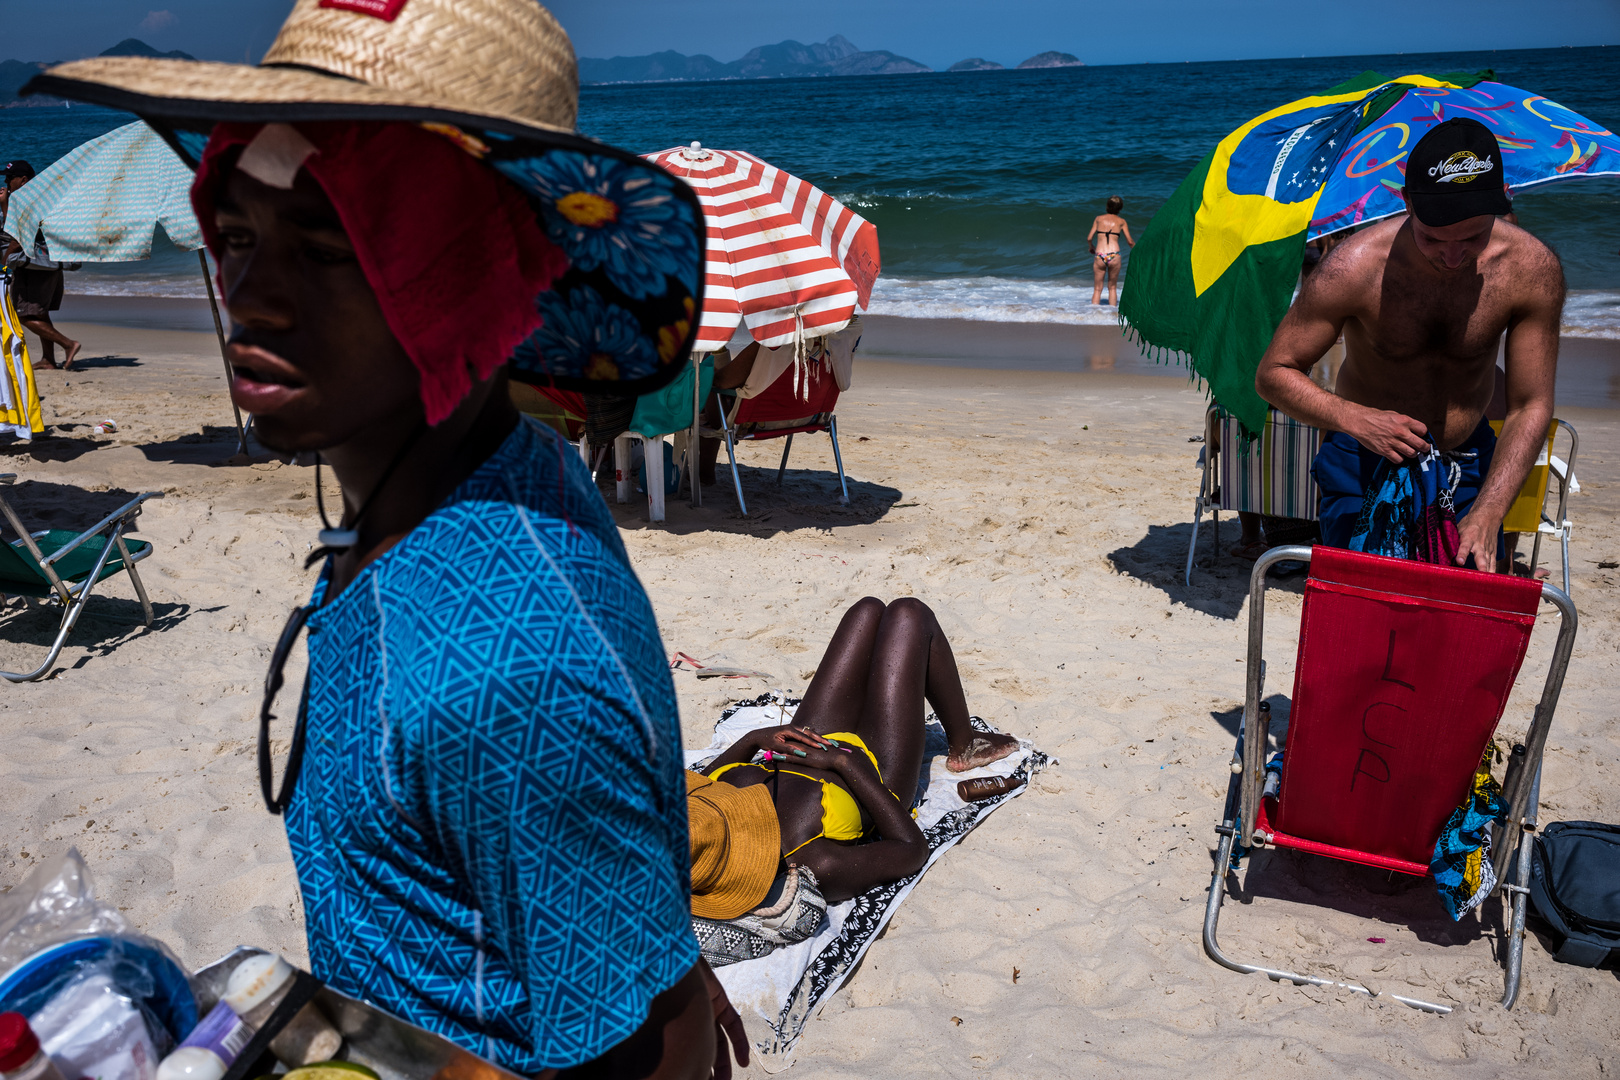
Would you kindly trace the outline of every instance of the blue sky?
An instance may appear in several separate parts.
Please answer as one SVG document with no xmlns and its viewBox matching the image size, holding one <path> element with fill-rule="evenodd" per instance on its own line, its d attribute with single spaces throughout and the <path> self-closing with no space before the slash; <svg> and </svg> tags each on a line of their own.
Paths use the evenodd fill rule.
<svg viewBox="0 0 1620 1080">
<path fill-rule="evenodd" d="M 1411 0 L 1138 0 L 1084 5 L 1077 0 L 819 0 L 811 4 L 776 4 L 750 0 L 556 0 L 550 6 L 574 39 L 578 53 L 588 56 L 634 55 L 668 49 L 732 60 L 756 45 L 794 38 L 808 43 L 841 33 L 864 49 L 888 49 L 940 69 L 971 55 L 1011 65 L 1049 48 L 1073 53 L 1091 64 L 1620 44 L 1620 0 L 1474 0 L 1464 4 Z M 93 54 L 125 37 L 136 36 L 164 50 L 179 48 L 206 59 L 258 60 L 291 6 L 290 0 L 0 0 L 0 59 L 64 59 Z"/>
</svg>

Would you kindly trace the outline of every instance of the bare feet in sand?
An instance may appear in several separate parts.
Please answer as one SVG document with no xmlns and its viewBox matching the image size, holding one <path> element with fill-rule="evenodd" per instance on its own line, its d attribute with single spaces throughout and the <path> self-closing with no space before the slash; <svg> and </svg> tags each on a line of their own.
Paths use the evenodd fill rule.
<svg viewBox="0 0 1620 1080">
<path fill-rule="evenodd" d="M 70 341 L 66 349 L 66 353 L 62 366 L 63 370 L 72 370 L 72 366 L 82 347 L 82 343 L 75 341 Z"/>
<path fill-rule="evenodd" d="M 963 772 L 986 765 L 1010 755 L 1018 748 L 1018 740 L 1014 735 L 974 732 L 964 748 L 951 748 L 947 758 L 947 766 L 950 771 Z"/>
</svg>

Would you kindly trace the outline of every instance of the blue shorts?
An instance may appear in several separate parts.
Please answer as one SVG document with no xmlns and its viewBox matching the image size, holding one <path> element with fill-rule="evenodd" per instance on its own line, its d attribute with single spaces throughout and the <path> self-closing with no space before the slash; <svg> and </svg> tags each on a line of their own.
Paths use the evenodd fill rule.
<svg viewBox="0 0 1620 1080">
<path fill-rule="evenodd" d="M 1364 448 L 1351 436 L 1340 431 L 1326 435 L 1311 469 L 1320 490 L 1319 519 L 1323 543 L 1331 547 L 1348 548 L 1368 489 L 1372 484 L 1381 456 Z M 1490 468 L 1496 443 L 1496 436 L 1488 421 L 1483 419 L 1465 443 L 1453 449 L 1477 452 L 1476 459 L 1459 461 L 1462 477 L 1453 496 L 1458 523 L 1469 513 Z M 1498 529 L 1498 558 L 1505 557 L 1505 545 Z"/>
</svg>

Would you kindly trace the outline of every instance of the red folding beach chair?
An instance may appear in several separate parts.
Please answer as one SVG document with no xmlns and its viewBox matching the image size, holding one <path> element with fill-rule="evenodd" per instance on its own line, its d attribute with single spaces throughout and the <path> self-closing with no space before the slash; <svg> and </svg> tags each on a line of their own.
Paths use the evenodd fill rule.
<svg viewBox="0 0 1620 1080">
<path fill-rule="evenodd" d="M 835 409 L 841 391 L 829 365 L 818 358 L 807 361 L 808 372 L 801 373 L 791 365 L 762 393 L 750 398 L 738 397 L 728 416 L 725 407 L 721 408 L 722 428 L 741 512 L 747 513 L 735 456 L 735 443 L 744 440 L 761 440 L 783 437 L 787 438 L 777 475 L 777 485 L 781 487 L 794 435 L 801 433 L 827 432 L 830 436 L 841 489 L 840 503 L 848 506 L 849 498 L 838 440 Z M 796 377 L 802 386 L 795 386 Z"/>
<path fill-rule="evenodd" d="M 1497 829 L 1493 861 L 1498 887 L 1512 895 L 1503 1004 L 1510 1009 L 1517 995 L 1543 750 L 1578 624 L 1575 609 L 1565 592 L 1539 582 L 1317 546 L 1272 548 L 1256 562 L 1251 582 L 1247 691 L 1204 922 L 1204 948 L 1211 959 L 1235 971 L 1378 996 L 1360 984 L 1235 962 L 1223 954 L 1215 936 L 1234 844 L 1285 847 L 1416 876 L 1425 876 L 1446 818 L 1465 800 L 1518 673 L 1543 599 L 1561 613 L 1560 633 L 1540 701 L 1521 746 L 1514 746 L 1503 787 L 1507 823 Z M 1300 627 L 1294 689 L 1279 787 L 1274 795 L 1264 793 L 1268 713 L 1262 712 L 1264 608 L 1269 567 L 1284 559 L 1310 561 Z M 1451 1007 L 1391 994 L 1410 1007 L 1444 1013 Z M 1517 876 L 1510 882 L 1504 872 L 1516 851 Z"/>
</svg>

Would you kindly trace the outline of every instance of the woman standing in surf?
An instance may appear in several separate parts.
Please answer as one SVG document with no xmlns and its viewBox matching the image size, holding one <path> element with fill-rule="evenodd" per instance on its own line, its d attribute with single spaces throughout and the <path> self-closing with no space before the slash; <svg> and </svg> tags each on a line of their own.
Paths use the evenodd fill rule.
<svg viewBox="0 0 1620 1080">
<path fill-rule="evenodd" d="M 1106 280 L 1109 296 L 1106 302 L 1111 305 L 1115 302 L 1122 256 L 1120 239 L 1135 247 L 1127 223 L 1119 214 L 1123 207 L 1123 198 L 1117 195 L 1109 197 L 1106 203 L 1105 213 L 1096 217 L 1088 234 L 1088 244 L 1093 260 L 1094 289 L 1091 305 L 1102 303 L 1101 294 Z"/>
</svg>

